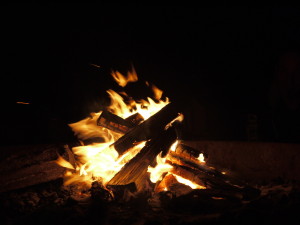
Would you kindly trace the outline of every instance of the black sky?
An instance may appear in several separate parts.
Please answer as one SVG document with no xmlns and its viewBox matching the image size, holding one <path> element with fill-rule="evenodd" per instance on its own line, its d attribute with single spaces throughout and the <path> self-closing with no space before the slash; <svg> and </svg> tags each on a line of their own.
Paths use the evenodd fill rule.
<svg viewBox="0 0 300 225">
<path fill-rule="evenodd" d="M 126 72 L 133 63 L 141 81 L 148 80 L 164 90 L 166 95 L 182 104 L 184 109 L 191 113 L 191 118 L 198 118 L 195 122 L 202 126 L 198 131 L 187 126 L 187 134 L 201 139 L 226 140 L 246 140 L 247 114 L 254 114 L 263 120 L 261 127 L 264 131 L 258 140 L 265 141 L 297 141 L 296 135 L 279 131 L 289 126 L 290 120 L 283 125 L 275 123 L 276 129 L 272 128 L 274 121 L 268 117 L 273 113 L 269 108 L 268 95 L 274 76 L 274 71 L 280 57 L 286 51 L 299 49 L 300 32 L 299 27 L 300 23 L 299 10 L 288 8 L 251 9 L 239 8 L 131 7 L 105 7 L 101 5 L 85 4 L 50 4 L 46 5 L 26 4 L 17 4 L 4 7 L 2 18 L 2 59 L 1 75 L 3 108 L 2 112 L 5 119 L 3 143 L 46 142 L 59 140 L 67 131 L 63 124 L 74 122 L 86 116 L 90 112 L 99 110 L 107 89 L 118 88 L 111 79 L 109 72 L 113 69 Z M 31 102 L 31 105 L 18 105 L 17 101 Z M 100 70 L 90 64 L 101 65 Z M 53 138 L 55 132 L 59 133 L 57 138 Z M 13 117 L 18 117 L 13 122 L 9 119 Z M 133 86 L 131 90 L 141 90 Z M 46 129 L 42 129 L 41 124 L 45 124 Z"/>
</svg>

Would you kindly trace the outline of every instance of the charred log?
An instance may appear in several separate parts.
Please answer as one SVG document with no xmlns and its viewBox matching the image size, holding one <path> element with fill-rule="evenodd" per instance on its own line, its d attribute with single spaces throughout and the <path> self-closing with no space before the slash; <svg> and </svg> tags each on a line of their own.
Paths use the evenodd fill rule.
<svg viewBox="0 0 300 225">
<path fill-rule="evenodd" d="M 192 168 L 193 169 L 199 170 L 226 182 L 229 182 L 234 185 L 245 186 L 246 184 L 240 180 L 236 179 L 234 176 L 230 176 L 225 173 L 218 170 L 212 167 L 208 166 L 204 163 L 200 162 L 198 158 L 196 158 L 196 150 L 190 147 L 187 148 L 185 145 L 181 144 L 177 147 L 176 151 L 169 152 L 168 156 L 168 160 L 176 164 Z"/>
</svg>

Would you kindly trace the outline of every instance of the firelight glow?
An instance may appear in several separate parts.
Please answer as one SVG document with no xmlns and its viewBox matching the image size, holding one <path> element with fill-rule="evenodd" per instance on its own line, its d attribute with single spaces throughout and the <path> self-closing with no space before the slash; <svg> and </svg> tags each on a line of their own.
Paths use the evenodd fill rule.
<svg viewBox="0 0 300 225">
<path fill-rule="evenodd" d="M 122 169 L 124 165 L 140 152 L 145 145 L 146 141 L 136 143 L 132 148 L 127 150 L 123 155 L 119 155 L 112 145 L 116 141 L 124 134 L 117 133 L 104 127 L 98 126 L 97 120 L 103 111 L 95 113 L 91 113 L 89 117 L 69 125 L 82 144 L 81 146 L 77 146 L 72 148 L 76 160 L 75 165 L 60 157 L 56 160 L 59 165 L 68 169 L 65 175 L 65 185 L 69 185 L 75 183 L 83 183 L 90 187 L 94 181 L 98 181 L 104 186 Z M 136 101 L 129 97 L 124 93 L 120 94 L 112 90 L 107 91 L 108 95 L 111 99 L 111 103 L 106 110 L 124 119 L 134 114 L 138 113 L 146 120 L 160 110 L 165 106 L 170 103 L 168 98 L 161 100 L 163 92 L 154 85 L 150 85 L 147 81 L 147 85 L 152 88 L 154 99 L 149 97 L 145 100 Z M 164 174 L 171 173 L 173 166 L 166 162 L 166 158 L 162 158 L 160 153 L 156 159 L 158 164 L 154 167 L 149 166 L 148 170 L 151 182 L 155 183 L 162 180 Z M 126 76 L 117 71 L 113 71 L 111 75 L 120 86 L 124 87 L 130 82 L 134 82 L 138 80 L 134 67 Z M 183 183 L 193 188 L 204 188 L 196 184 L 177 175 L 175 175 L 178 182 Z M 85 140 L 96 137 L 104 139 L 102 143 L 96 143 L 84 145 Z M 166 130 L 176 120 L 183 121 L 183 115 L 181 114 L 167 125 Z M 175 141 L 169 150 L 175 151 L 179 141 Z M 204 158 L 199 157 L 199 161 L 204 162 Z M 168 187 L 164 187 L 164 190 L 168 190 Z"/>
</svg>

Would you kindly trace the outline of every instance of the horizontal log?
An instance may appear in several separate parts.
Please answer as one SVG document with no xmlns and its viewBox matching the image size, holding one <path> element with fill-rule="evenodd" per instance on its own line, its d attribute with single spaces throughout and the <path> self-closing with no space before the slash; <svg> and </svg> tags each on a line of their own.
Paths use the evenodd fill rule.
<svg viewBox="0 0 300 225">
<path fill-rule="evenodd" d="M 169 172 L 171 173 L 182 177 L 188 180 L 201 186 L 206 187 L 207 185 L 207 184 L 203 178 L 206 178 L 206 176 L 205 176 L 198 171 L 194 170 L 191 169 L 180 165 L 175 164 L 171 164 L 171 163 L 167 161 L 167 162 L 173 166 L 172 170 Z"/>
</svg>

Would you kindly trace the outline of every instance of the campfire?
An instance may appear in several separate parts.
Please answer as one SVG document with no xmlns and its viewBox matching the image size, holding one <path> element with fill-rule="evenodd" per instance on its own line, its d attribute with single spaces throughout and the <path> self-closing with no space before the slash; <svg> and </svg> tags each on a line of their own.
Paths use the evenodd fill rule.
<svg viewBox="0 0 300 225">
<path fill-rule="evenodd" d="M 276 201 L 283 196 L 290 196 L 289 206 L 297 206 L 297 199 L 293 201 L 293 196 L 298 193 L 298 187 L 290 184 L 260 186 L 247 182 L 242 176 L 238 176 L 229 169 L 224 170 L 216 164 L 230 165 L 239 169 L 246 177 L 265 178 L 271 175 L 298 179 L 297 163 L 291 164 L 290 170 L 282 170 L 285 166 L 282 159 L 274 162 L 282 167 L 271 166 L 265 161 L 260 162 L 259 155 L 270 145 L 272 150 L 268 157 L 268 162 L 274 160 L 280 154 L 272 154 L 276 151 L 280 152 L 284 148 L 291 149 L 284 162 L 291 162 L 287 159 L 294 158 L 297 146 L 263 144 L 215 143 L 205 142 L 199 145 L 180 139 L 181 125 L 185 118 L 178 104 L 164 95 L 163 91 L 150 82 L 144 81 L 153 94 L 146 99 L 133 98 L 124 92 L 107 91 L 111 104 L 101 111 L 91 113 L 89 117 L 77 122 L 69 124 L 76 138 L 76 143 L 29 147 L 7 156 L 0 164 L 2 184 L 0 186 L 2 205 L 10 210 L 3 211 L 10 225 L 14 217 L 6 216 L 17 208 L 12 202 L 19 206 L 20 215 L 16 220 L 22 223 L 25 217 L 32 214 L 35 208 L 42 208 L 49 201 L 54 203 L 62 213 L 66 208 L 76 212 L 69 216 L 86 224 L 93 224 L 100 221 L 104 224 L 146 224 L 151 220 L 155 224 L 196 224 L 203 222 L 210 224 L 218 224 L 218 222 L 241 223 L 248 219 L 247 213 L 257 206 L 257 216 L 264 212 L 265 200 L 276 194 Z M 126 76 L 117 71 L 112 72 L 113 78 L 122 89 L 129 83 L 138 81 L 137 74 L 133 68 Z M 74 221 L 62 218 L 60 224 L 73 224 Z M 43 217 L 42 220 L 35 220 L 36 224 L 44 223 Z M 244 155 L 240 152 L 243 148 L 248 150 Z M 50 209 L 48 219 L 53 217 Z M 277 205 L 270 205 L 270 211 Z M 40 214 L 37 209 L 35 216 Z M 276 221 L 276 217 L 270 221 Z"/>
<path fill-rule="evenodd" d="M 69 161 L 60 156 L 57 161 L 59 165 L 68 169 L 64 178 L 64 185 L 80 185 L 83 190 L 90 189 L 95 182 L 99 183 L 102 188 L 110 192 L 113 197 L 115 186 L 124 186 L 134 184 L 137 192 L 152 191 L 156 193 L 168 191 L 174 186 L 185 186 L 185 190 L 215 188 L 217 186 L 242 193 L 242 188 L 230 184 L 224 172 L 220 172 L 211 167 L 206 166 L 204 154 L 183 144 L 177 134 L 178 124 L 182 122 L 184 116 L 176 105 L 166 97 L 163 98 L 163 91 L 146 81 L 147 86 L 152 90 L 153 96 L 143 99 L 135 100 L 124 92 L 118 93 L 112 90 L 107 91 L 112 103 L 105 110 L 95 113 L 80 121 L 69 125 L 79 140 L 81 145 L 68 149 Z M 112 71 L 112 77 L 121 87 L 125 87 L 129 82 L 135 82 L 139 79 L 133 68 L 126 76 L 117 71 Z M 93 139 L 99 140 L 94 142 Z"/>
</svg>

